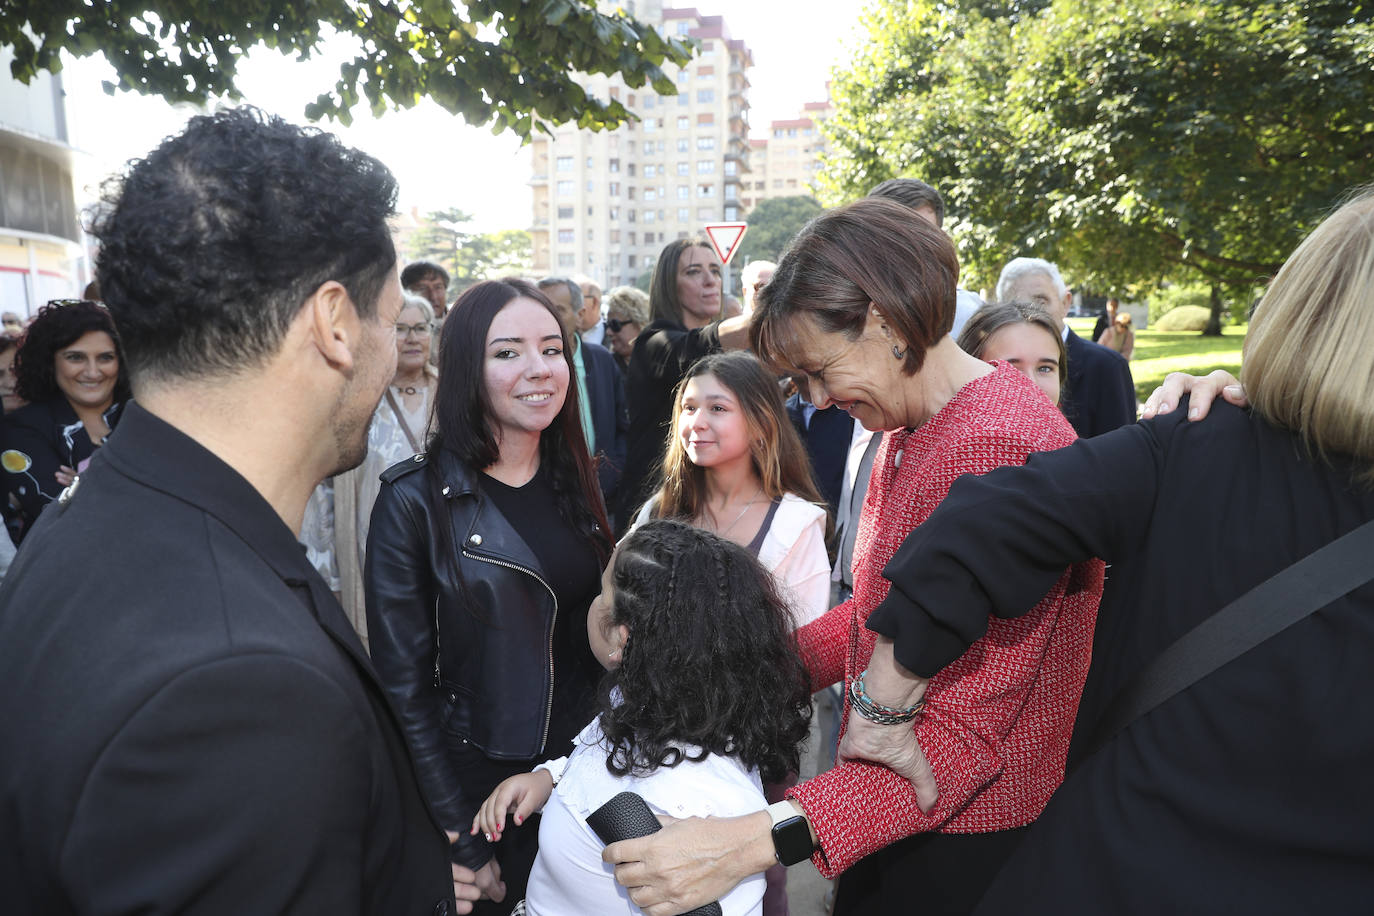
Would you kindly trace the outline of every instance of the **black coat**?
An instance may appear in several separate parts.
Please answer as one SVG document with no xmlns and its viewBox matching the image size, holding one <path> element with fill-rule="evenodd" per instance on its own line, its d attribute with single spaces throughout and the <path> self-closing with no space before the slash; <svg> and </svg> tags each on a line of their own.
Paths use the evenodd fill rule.
<svg viewBox="0 0 1374 916">
<path fill-rule="evenodd" d="M 0 428 L 0 449 L 18 452 L 27 458 L 28 469 L 11 471 L 6 466 L 5 490 L 18 501 L 25 525 L 31 525 L 45 507 L 56 499 L 64 488 L 56 482 L 55 473 L 63 465 L 76 469 L 95 452 L 97 445 L 92 443 L 81 422 L 64 396 L 59 395 L 51 400 L 27 405 L 5 416 Z M 103 415 L 108 428 L 115 430 L 124 402 L 115 402 Z"/>
<path fill-rule="evenodd" d="M 1069 329 L 1066 339 L 1068 363 L 1068 379 L 1067 390 L 1061 400 L 1061 408 L 1081 438 L 1088 438 L 1136 422 L 1136 400 L 1133 380 L 1128 361 L 1117 352 L 1082 339 Z"/>
<path fill-rule="evenodd" d="M 884 570 L 893 587 L 867 625 L 917 650 L 951 633 L 973 642 L 991 615 L 1014 616 L 1034 605 L 1067 564 L 1097 555 L 1111 564 L 1065 780 L 978 908 L 982 914 L 1366 913 L 1374 896 L 1374 796 L 1370 786 L 1374 739 L 1365 706 L 1374 686 L 1374 582 L 1362 586 L 1225 665 L 1131 724 L 1095 755 L 1083 755 L 1112 698 L 1167 646 L 1223 606 L 1301 558 L 1374 517 L 1374 491 L 1351 481 L 1361 466 L 1336 455 L 1330 465 L 1313 461 L 1297 436 L 1220 402 L 1205 421 L 1188 423 L 1185 404 L 1171 414 L 1030 457 L 1026 465 L 959 479 L 939 508 L 909 537 Z"/>
<path fill-rule="evenodd" d="M 480 490 L 477 474 L 446 450 L 400 463 L 387 470 L 370 522 L 364 575 L 371 656 L 401 715 L 424 788 L 445 827 L 462 833 L 455 846 L 455 861 L 476 869 L 492 856 L 483 838 L 469 838 L 466 829 L 488 789 L 463 778 L 454 746 L 470 744 L 494 760 L 533 760 L 543 753 L 549 735 L 554 686 L 554 660 L 551 646 L 557 603 L 536 556 L 512 524 Z M 443 485 L 437 497 L 426 463 L 437 460 Z"/>
<path fill-rule="evenodd" d="M 131 403 L 120 428 L 100 451 L 66 504 L 51 505 L 32 530 L 0 592 L 0 894 L 8 913 L 268 913 L 427 914 L 453 910 L 447 842 L 424 802 L 396 720 L 353 630 L 287 527 L 250 483 L 185 435 Z"/>
<path fill-rule="evenodd" d="M 580 345 L 585 368 L 588 393 L 595 437 L 598 480 L 608 510 L 614 511 L 619 484 L 625 467 L 627 448 L 628 415 L 624 382 L 615 358 L 608 350 L 601 346 L 583 341 Z"/>
</svg>

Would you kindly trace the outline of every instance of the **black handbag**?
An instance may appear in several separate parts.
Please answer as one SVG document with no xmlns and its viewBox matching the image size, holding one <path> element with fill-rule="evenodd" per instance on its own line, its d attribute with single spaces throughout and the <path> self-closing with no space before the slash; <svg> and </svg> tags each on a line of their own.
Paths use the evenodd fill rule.
<svg viewBox="0 0 1374 916">
<path fill-rule="evenodd" d="M 1095 730 L 1090 754 L 1098 751 L 1128 725 L 1208 675 L 1302 619 L 1374 579 L 1374 521 L 1369 521 L 1272 576 L 1206 619 L 1166 648 L 1116 694 Z"/>
</svg>

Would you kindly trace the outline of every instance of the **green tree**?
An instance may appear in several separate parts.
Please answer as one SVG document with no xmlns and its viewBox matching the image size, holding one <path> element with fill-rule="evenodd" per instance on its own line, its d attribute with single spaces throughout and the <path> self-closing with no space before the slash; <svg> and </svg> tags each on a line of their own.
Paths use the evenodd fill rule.
<svg viewBox="0 0 1374 916">
<path fill-rule="evenodd" d="M 411 236 L 407 246 L 413 260 L 427 260 L 441 265 L 450 274 L 450 293 L 454 294 L 479 281 L 528 271 L 532 262 L 532 240 L 526 230 L 505 230 L 492 233 L 468 233 L 462 227 L 472 219 L 469 214 L 455 208 L 429 213 L 422 226 Z"/>
<path fill-rule="evenodd" d="M 1346 189 L 1367 179 L 1374 161 L 1374 8 L 1332 0 L 1129 0 L 1108 6 L 1079 0 L 1057 0 L 1041 8 L 985 17 L 981 5 L 886 2 L 877 9 L 887 32 L 874 32 L 871 46 L 835 84 L 842 117 L 832 122 L 831 144 L 839 151 L 824 175 L 829 196 L 853 194 L 870 178 L 913 173 L 942 189 L 950 206 L 961 256 L 988 284 L 1007 257 L 1031 253 L 1055 259 L 1077 283 L 1142 295 L 1164 281 L 1202 280 L 1210 286 L 1215 333 L 1226 294 L 1242 296 L 1266 277 Z M 916 68 L 908 79 L 896 71 L 907 62 Z"/>
<path fill-rule="evenodd" d="M 743 242 L 742 254 L 747 254 L 749 260 L 777 260 L 790 242 L 809 220 L 823 212 L 821 204 L 812 196 L 789 196 L 762 200 L 745 218 L 749 228 Z"/>
<path fill-rule="evenodd" d="M 631 116 L 618 100 L 591 98 L 574 79 L 574 73 L 619 74 L 633 88 L 649 83 L 658 94 L 674 95 L 676 86 L 659 68 L 666 61 L 682 65 L 690 58 L 691 47 L 629 17 L 621 9 L 603 13 L 584 0 L 264 0 L 9 0 L 0 6 L 0 46 L 13 48 L 12 76 L 26 83 L 38 72 L 61 70 L 60 50 L 80 56 L 103 52 L 120 78 L 104 87 L 111 94 L 118 88 L 158 95 L 172 102 L 203 102 L 213 96 L 240 97 L 235 83 L 239 58 L 259 44 L 305 60 L 318 50 L 323 39 L 334 34 L 352 39 L 358 54 L 342 66 L 338 82 L 306 108 L 310 120 L 330 117 L 349 124 L 353 107 L 364 97 L 375 115 L 389 107 L 409 108 L 425 97 L 474 124 L 494 123 L 493 131 L 511 130 L 523 138 L 546 123 L 576 122 L 579 128 L 613 128 Z"/>
</svg>

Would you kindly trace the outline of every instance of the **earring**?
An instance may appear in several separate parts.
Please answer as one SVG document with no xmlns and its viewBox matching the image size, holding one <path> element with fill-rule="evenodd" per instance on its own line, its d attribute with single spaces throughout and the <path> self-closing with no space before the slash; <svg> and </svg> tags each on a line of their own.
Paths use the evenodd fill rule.
<svg viewBox="0 0 1374 916">
<path fill-rule="evenodd" d="M 898 348 L 897 344 L 892 344 L 891 349 L 892 355 L 898 360 L 903 360 L 906 355 L 906 351 Z"/>
</svg>

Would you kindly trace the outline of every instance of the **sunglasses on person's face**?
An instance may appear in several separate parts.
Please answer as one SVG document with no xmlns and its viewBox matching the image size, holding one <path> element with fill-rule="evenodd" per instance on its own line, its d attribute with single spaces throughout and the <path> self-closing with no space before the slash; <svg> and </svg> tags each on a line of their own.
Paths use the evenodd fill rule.
<svg viewBox="0 0 1374 916">
<path fill-rule="evenodd" d="M 634 323 L 613 318 L 606 319 L 606 327 L 611 334 L 619 333 L 622 329 Z"/>
</svg>

